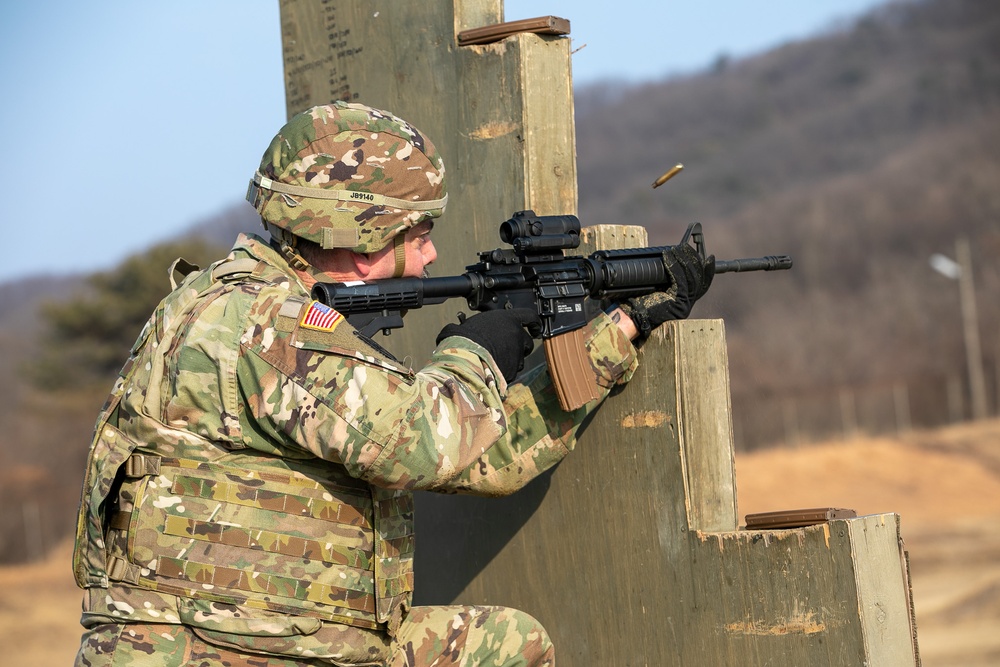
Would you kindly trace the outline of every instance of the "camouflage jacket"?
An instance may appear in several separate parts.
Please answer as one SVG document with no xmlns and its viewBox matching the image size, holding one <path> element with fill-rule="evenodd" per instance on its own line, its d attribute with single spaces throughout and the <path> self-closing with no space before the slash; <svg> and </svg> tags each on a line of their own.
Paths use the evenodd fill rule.
<svg viewBox="0 0 1000 667">
<path fill-rule="evenodd" d="M 136 343 L 98 423 L 90 455 L 78 525 L 74 567 L 78 583 L 87 590 L 83 622 L 163 622 L 188 624 L 218 643 L 267 652 L 334 659 L 346 644 L 368 655 L 380 651 L 409 606 L 413 580 L 412 489 L 504 496 L 561 460 L 574 446 L 576 428 L 616 383 L 628 381 L 636 364 L 635 349 L 603 314 L 588 325 L 585 338 L 593 367 L 605 390 L 601 398 L 569 414 L 561 410 L 544 365 L 508 385 L 485 350 L 467 339 L 451 336 L 440 343 L 424 368 L 412 371 L 365 341 L 339 314 L 316 305 L 280 255 L 259 238 L 242 236 L 230 256 L 205 270 L 192 272 L 157 308 Z"/>
</svg>

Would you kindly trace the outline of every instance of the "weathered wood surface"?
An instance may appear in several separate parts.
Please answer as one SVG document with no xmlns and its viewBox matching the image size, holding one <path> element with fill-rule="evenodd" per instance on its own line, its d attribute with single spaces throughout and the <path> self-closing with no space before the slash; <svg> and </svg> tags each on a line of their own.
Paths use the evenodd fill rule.
<svg viewBox="0 0 1000 667">
<path fill-rule="evenodd" d="M 280 4 L 287 107 L 288 115 L 341 98 L 392 111 L 414 124 L 432 140 L 444 158 L 450 202 L 433 238 L 440 257 L 431 274 L 455 275 L 477 260 L 475 251 L 499 247 L 498 226 L 516 210 L 532 209 L 541 214 L 575 213 L 577 204 L 575 147 L 568 38 L 521 33 L 494 44 L 458 47 L 457 32 L 503 22 L 500 0 L 438 0 L 434 2 L 400 2 L 389 0 L 340 0 L 323 4 L 309 0 L 283 0 Z M 465 305 L 455 302 L 409 314 L 405 330 L 392 334 L 390 348 L 418 364 L 425 360 L 437 332 Z"/>
<path fill-rule="evenodd" d="M 776 531 L 696 532 L 689 541 L 690 563 L 697 563 L 702 576 L 693 576 L 689 582 L 678 581 L 679 612 L 687 614 L 686 635 L 677 639 L 680 650 L 678 664 L 757 665 L 917 665 L 917 658 L 911 635 L 908 588 L 901 566 L 898 518 L 894 513 L 834 521 L 806 528 Z M 683 574 L 698 575 L 693 569 Z"/>
<path fill-rule="evenodd" d="M 690 320 L 666 324 L 643 346 L 641 368 L 631 383 L 605 404 L 583 434 L 575 452 L 547 478 L 543 504 L 536 491 L 525 504 L 539 507 L 457 597 L 460 602 L 504 604 L 529 610 L 546 626 L 556 643 L 563 664 L 583 665 L 912 665 L 916 664 L 896 515 L 878 515 L 783 531 L 738 531 L 737 526 L 723 326 L 721 320 Z M 485 504 L 469 526 L 473 534 L 484 532 L 493 515 Z"/>
<path fill-rule="evenodd" d="M 573 116 L 568 38 L 521 33 L 493 45 L 457 47 L 457 31 L 502 22 L 502 4 L 497 0 L 404 3 L 387 0 L 345 0 L 322 4 L 307 0 L 284 0 L 281 5 L 288 115 L 339 98 L 390 110 L 418 125 L 433 141 L 445 159 L 450 195 L 448 210 L 441 227 L 449 232 L 436 235 L 446 270 L 458 270 L 470 261 L 469 250 L 498 243 L 497 226 L 513 211 L 531 207 L 539 214 L 575 213 L 577 200 Z"/>
<path fill-rule="evenodd" d="M 692 320 L 666 325 L 643 346 L 641 368 L 630 386 L 616 392 L 584 430 L 576 452 L 511 499 L 418 498 L 417 602 L 509 604 L 535 614 L 551 632 L 563 665 L 913 665 L 917 660 L 895 515 L 867 517 L 787 531 L 737 531 L 727 360 L 723 324 L 718 320 Z M 450 204 L 434 238 L 441 257 L 435 275 L 456 274 L 475 259 L 471 252 L 499 245 L 496 228 L 511 212 L 529 207 L 541 214 L 576 212 L 576 172 L 568 39 L 523 34 L 486 46 L 457 47 L 457 32 L 503 21 L 501 0 L 438 0 L 406 3 L 387 0 L 281 1 L 288 114 L 334 99 L 349 99 L 391 110 L 413 122 L 433 139 L 447 163 Z M 390 345 L 419 363 L 435 333 L 459 304 L 409 315 L 406 334 L 394 335 Z M 625 232 L 604 229 L 601 243 L 627 245 Z"/>
</svg>

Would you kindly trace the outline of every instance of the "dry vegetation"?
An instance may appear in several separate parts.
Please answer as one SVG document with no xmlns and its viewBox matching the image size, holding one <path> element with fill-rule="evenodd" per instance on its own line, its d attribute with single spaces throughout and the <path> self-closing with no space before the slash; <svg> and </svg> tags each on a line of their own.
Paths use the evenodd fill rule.
<svg viewBox="0 0 1000 667">
<path fill-rule="evenodd" d="M 82 594 L 74 583 L 70 564 L 71 542 L 65 540 L 52 550 L 46 560 L 38 563 L 0 567 L 0 589 L 4 590 L 0 598 L 0 643 L 4 648 L 4 664 L 20 667 L 53 667 L 57 665 L 71 665 L 82 634 L 82 628 L 79 624 Z"/>
<path fill-rule="evenodd" d="M 702 221 L 710 249 L 722 257 L 790 253 L 796 261 L 792 273 L 778 275 L 722 276 L 694 313 L 699 317 L 724 316 L 729 334 L 734 394 L 791 398 L 807 390 L 906 381 L 916 402 L 922 388 L 935 389 L 947 376 L 962 373 L 963 353 L 956 285 L 930 270 L 927 259 L 935 252 L 953 256 L 958 235 L 971 239 L 983 333 L 1000 330 L 1000 158 L 1000 6 L 976 0 L 897 2 L 853 25 L 738 62 L 720 61 L 714 72 L 636 87 L 586 90 L 576 99 L 582 218 L 587 222 L 625 222 L 647 226 L 655 243 L 676 242 L 688 221 Z M 687 166 L 681 175 L 654 192 L 648 184 L 677 161 Z M 995 369 L 1000 342 L 993 333 L 983 343 L 987 366 Z M 920 425 L 942 424 L 932 412 Z"/>
</svg>

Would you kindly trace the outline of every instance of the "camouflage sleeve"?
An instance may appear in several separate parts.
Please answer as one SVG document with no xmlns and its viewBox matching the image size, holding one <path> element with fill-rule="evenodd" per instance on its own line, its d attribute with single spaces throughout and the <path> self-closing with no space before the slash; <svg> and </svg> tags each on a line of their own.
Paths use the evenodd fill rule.
<svg viewBox="0 0 1000 667">
<path fill-rule="evenodd" d="M 575 429 L 599 401 L 568 414 L 560 410 L 546 372 L 536 371 L 527 376 L 527 384 L 515 383 L 509 388 L 487 352 L 467 339 L 454 337 L 442 340 L 427 366 L 412 374 L 376 357 L 352 350 L 333 334 L 304 330 L 298 317 L 283 331 L 258 330 L 245 344 L 237 376 L 249 420 L 271 440 L 346 466 L 349 474 L 381 487 L 499 495 L 514 491 L 543 470 L 557 462 L 573 447 Z M 608 386 L 627 380 L 635 366 L 635 349 L 604 315 L 590 324 L 587 336 L 590 359 Z"/>
<path fill-rule="evenodd" d="M 587 325 L 584 338 L 589 359 L 602 390 L 599 397 L 575 411 L 567 412 L 561 408 L 545 362 L 527 371 L 508 387 L 502 406 L 506 421 L 505 433 L 493 446 L 482 452 L 473 465 L 467 467 L 442 486 L 456 492 L 492 496 L 507 495 L 521 488 L 542 472 L 559 462 L 575 446 L 577 430 L 587 416 L 597 408 L 616 384 L 624 384 L 630 380 L 638 364 L 636 351 L 630 341 L 608 317 L 602 314 Z M 437 352 L 447 352 L 448 344 L 471 347 L 477 347 L 465 339 L 445 339 Z"/>
</svg>

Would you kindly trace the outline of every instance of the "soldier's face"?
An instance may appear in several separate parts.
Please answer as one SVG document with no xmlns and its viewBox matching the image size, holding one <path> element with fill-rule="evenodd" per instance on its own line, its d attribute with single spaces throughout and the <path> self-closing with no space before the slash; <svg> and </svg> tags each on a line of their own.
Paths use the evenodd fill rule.
<svg viewBox="0 0 1000 667">
<path fill-rule="evenodd" d="M 425 268 L 437 260 L 437 251 L 430 237 L 433 226 L 433 220 L 426 220 L 406 232 L 404 244 L 406 261 L 404 277 L 420 277 L 424 274 Z M 382 250 L 371 255 L 371 271 L 366 279 L 371 280 L 391 278 L 395 271 L 395 258 L 393 245 L 391 244 Z"/>
</svg>

